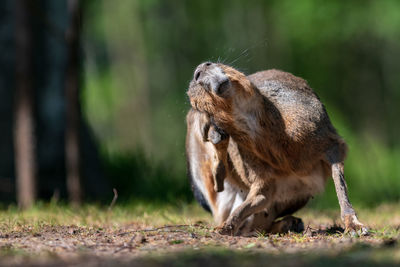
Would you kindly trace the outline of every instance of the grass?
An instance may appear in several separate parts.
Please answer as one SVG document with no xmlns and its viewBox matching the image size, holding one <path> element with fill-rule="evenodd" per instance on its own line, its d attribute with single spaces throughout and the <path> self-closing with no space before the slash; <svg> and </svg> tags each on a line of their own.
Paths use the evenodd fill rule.
<svg viewBox="0 0 400 267">
<path fill-rule="evenodd" d="M 303 219 L 306 229 L 304 233 L 292 233 L 277 235 L 271 235 L 259 232 L 255 238 L 221 236 L 213 231 L 212 217 L 196 204 L 179 203 L 175 205 L 137 201 L 127 204 L 114 206 L 111 210 L 103 206 L 87 204 L 80 208 L 73 208 L 69 206 L 55 203 L 39 203 L 29 210 L 21 212 L 14 205 L 0 211 L 0 265 L 48 264 L 67 265 L 75 264 L 82 265 L 92 262 L 92 264 L 115 265 L 159 266 L 163 265 L 178 266 L 198 266 L 203 265 L 216 266 L 223 261 L 228 266 L 255 266 L 261 262 L 273 262 L 277 264 L 303 266 L 313 265 L 358 264 L 369 265 L 400 264 L 400 248 L 397 241 L 400 236 L 400 203 L 386 204 L 370 209 L 358 208 L 359 219 L 371 228 L 370 235 L 366 237 L 351 237 L 341 232 L 340 227 L 339 210 L 331 210 L 305 209 L 296 215 Z"/>
<path fill-rule="evenodd" d="M 136 201 L 131 203 L 123 205 L 116 205 L 110 210 L 106 207 L 93 204 L 87 204 L 77 209 L 68 205 L 63 204 L 47 203 L 41 202 L 37 204 L 32 208 L 26 211 L 21 211 L 14 205 L 0 211 L 0 230 L 12 229 L 18 226 L 29 226 L 36 229 L 42 225 L 58 226 L 63 225 L 92 226 L 99 226 L 104 225 L 117 227 L 130 222 L 134 222 L 138 224 L 158 226 L 166 224 L 190 224 L 200 220 L 210 220 L 209 214 L 204 211 L 197 204 L 187 204 L 183 203 L 175 205 L 155 203 L 148 203 L 141 201 Z"/>
</svg>

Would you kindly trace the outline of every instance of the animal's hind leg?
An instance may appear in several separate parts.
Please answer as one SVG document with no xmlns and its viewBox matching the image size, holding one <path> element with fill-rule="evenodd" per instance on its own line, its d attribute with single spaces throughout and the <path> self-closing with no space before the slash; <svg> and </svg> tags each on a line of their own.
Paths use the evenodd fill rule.
<svg viewBox="0 0 400 267">
<path fill-rule="evenodd" d="M 353 231 L 361 230 L 363 234 L 366 234 L 368 231 L 366 227 L 361 223 L 360 223 L 352 206 L 349 200 L 347 190 L 347 186 L 344 175 L 344 165 L 341 161 L 340 163 L 332 163 L 332 175 L 334 182 L 337 195 L 341 209 L 341 217 L 345 224 L 346 232 Z"/>
<path fill-rule="evenodd" d="M 259 212 L 261 213 L 254 214 L 250 221 L 246 221 L 239 229 L 239 231 L 235 234 L 240 235 L 251 236 L 255 236 L 259 233 L 272 233 L 272 234 L 292 232 L 300 233 L 300 232 L 304 231 L 304 224 L 300 217 L 298 218 L 291 215 L 288 215 L 276 221 L 276 214 L 272 212 L 271 213 L 263 212 Z"/>
<path fill-rule="evenodd" d="M 349 200 L 347 189 L 347 186 L 344 175 L 344 164 L 342 160 L 341 154 L 338 147 L 328 152 L 327 156 L 328 160 L 331 165 L 332 177 L 334 181 L 335 187 L 341 210 L 341 219 L 344 221 L 345 225 L 346 232 L 352 232 L 360 230 L 362 234 L 368 234 L 368 229 L 361 223 L 360 223 L 352 206 Z"/>
<path fill-rule="evenodd" d="M 290 231 L 293 232 L 299 233 L 304 231 L 304 224 L 300 217 L 298 218 L 291 215 L 288 215 L 277 221 L 273 223 L 269 232 L 273 234 L 280 233 L 286 233 Z"/>
<path fill-rule="evenodd" d="M 246 220 L 239 229 L 237 233 L 236 232 L 237 235 L 250 236 L 257 236 L 259 232 L 260 233 L 269 233 L 271 228 L 271 226 L 276 218 L 276 214 L 273 212 L 265 212 L 265 211 L 254 214 L 248 218 Z"/>
</svg>

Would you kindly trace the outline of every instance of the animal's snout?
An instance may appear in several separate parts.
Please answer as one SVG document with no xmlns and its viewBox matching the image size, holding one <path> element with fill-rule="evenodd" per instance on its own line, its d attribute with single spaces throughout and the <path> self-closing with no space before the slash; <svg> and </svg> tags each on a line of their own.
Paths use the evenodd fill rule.
<svg viewBox="0 0 400 267">
<path fill-rule="evenodd" d="M 219 95 L 223 93 L 229 84 L 229 79 L 219 66 L 217 64 L 210 62 L 206 62 L 199 65 L 196 69 L 194 73 L 194 81 L 205 88 L 205 89 L 210 90 L 216 94 Z"/>
<path fill-rule="evenodd" d="M 208 67 L 209 67 L 214 63 L 208 62 L 207 62 L 200 64 L 196 69 L 194 75 L 194 79 L 196 82 L 199 81 L 199 80 L 203 74 L 204 74 Z"/>
</svg>

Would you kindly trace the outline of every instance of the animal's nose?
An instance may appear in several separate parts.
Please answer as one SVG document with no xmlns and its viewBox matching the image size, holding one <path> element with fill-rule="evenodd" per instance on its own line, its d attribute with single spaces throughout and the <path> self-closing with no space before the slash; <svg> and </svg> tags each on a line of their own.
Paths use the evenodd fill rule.
<svg viewBox="0 0 400 267">
<path fill-rule="evenodd" d="M 212 63 L 210 62 L 206 62 L 201 64 L 196 68 L 196 69 L 194 73 L 194 80 L 197 82 L 202 75 L 208 67 L 212 65 Z"/>
<path fill-rule="evenodd" d="M 202 72 L 202 70 L 196 69 L 194 76 L 195 81 L 197 82 L 200 77 L 200 76 Z"/>
</svg>

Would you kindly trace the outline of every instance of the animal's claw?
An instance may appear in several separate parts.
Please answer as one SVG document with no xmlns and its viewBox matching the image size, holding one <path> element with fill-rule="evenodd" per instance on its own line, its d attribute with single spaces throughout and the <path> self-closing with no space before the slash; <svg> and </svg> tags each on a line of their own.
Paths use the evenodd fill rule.
<svg viewBox="0 0 400 267">
<path fill-rule="evenodd" d="M 215 228 L 216 232 L 222 235 L 229 235 L 233 236 L 234 234 L 234 230 L 232 225 L 222 224 L 224 225 Z"/>
<path fill-rule="evenodd" d="M 349 233 L 352 237 L 364 236 L 369 235 L 369 232 L 367 227 L 365 226 L 360 222 L 358 220 L 355 214 L 344 215 L 345 229 L 345 233 Z"/>
</svg>

